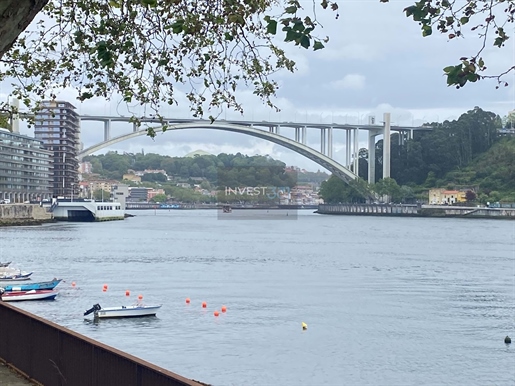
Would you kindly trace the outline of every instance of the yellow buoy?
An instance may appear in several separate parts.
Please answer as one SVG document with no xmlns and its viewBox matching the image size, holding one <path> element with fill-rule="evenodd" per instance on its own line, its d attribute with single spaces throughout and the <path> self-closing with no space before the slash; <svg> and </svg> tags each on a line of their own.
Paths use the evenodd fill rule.
<svg viewBox="0 0 515 386">
<path fill-rule="evenodd" d="M 307 330 L 307 324 L 303 322 L 302 323 L 302 328 L 303 330 Z"/>
</svg>

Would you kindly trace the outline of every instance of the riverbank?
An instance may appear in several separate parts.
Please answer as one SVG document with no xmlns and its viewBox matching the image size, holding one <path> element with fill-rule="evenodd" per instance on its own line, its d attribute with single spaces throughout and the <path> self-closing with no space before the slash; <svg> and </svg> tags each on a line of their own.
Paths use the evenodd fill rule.
<svg viewBox="0 0 515 386">
<path fill-rule="evenodd" d="M 5 226 L 15 226 L 38 225 L 55 221 L 53 215 L 44 208 L 37 204 L 2 204 L 0 207 L 0 227 Z"/>
<path fill-rule="evenodd" d="M 334 215 L 351 215 L 374 216 L 420 217 L 452 218 L 511 219 L 515 219 L 515 208 L 497 208 L 475 207 L 449 206 L 422 205 L 410 204 L 405 205 L 403 204 L 394 205 L 396 204 L 383 205 L 379 204 L 321 204 L 315 212 L 319 214 Z"/>
</svg>

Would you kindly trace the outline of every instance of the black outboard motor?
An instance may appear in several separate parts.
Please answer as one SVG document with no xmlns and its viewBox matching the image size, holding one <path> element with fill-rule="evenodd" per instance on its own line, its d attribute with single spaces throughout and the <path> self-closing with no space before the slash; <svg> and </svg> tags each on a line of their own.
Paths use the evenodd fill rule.
<svg viewBox="0 0 515 386">
<path fill-rule="evenodd" d="M 98 304 L 94 304 L 92 308 L 84 312 L 84 316 L 91 314 L 93 312 L 101 310 L 101 306 Z"/>
<path fill-rule="evenodd" d="M 5 293 L 5 289 L 1 287 L 0 288 L 0 301 L 2 301 L 2 295 Z"/>
</svg>

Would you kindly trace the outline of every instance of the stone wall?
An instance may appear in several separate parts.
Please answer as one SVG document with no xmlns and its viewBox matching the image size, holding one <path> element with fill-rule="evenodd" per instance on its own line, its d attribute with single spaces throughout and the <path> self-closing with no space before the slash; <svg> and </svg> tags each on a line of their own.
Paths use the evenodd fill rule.
<svg viewBox="0 0 515 386">
<path fill-rule="evenodd" d="M 2 204 L 0 207 L 0 225 L 26 225 L 39 224 L 53 221 L 53 217 L 52 213 L 47 212 L 46 208 L 42 207 L 37 204 Z"/>
</svg>

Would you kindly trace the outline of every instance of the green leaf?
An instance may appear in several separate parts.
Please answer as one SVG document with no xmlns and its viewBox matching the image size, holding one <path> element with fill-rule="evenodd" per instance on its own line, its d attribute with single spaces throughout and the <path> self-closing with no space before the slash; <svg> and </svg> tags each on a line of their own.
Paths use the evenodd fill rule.
<svg viewBox="0 0 515 386">
<path fill-rule="evenodd" d="M 469 18 L 467 17 L 464 17 L 460 18 L 460 23 L 463 25 L 467 24 L 469 20 Z"/>
<path fill-rule="evenodd" d="M 294 6 L 290 6 L 285 8 L 285 13 L 294 14 L 296 13 L 298 8 Z"/>
<path fill-rule="evenodd" d="M 423 37 L 430 36 L 432 34 L 432 30 L 431 26 L 427 25 L 424 25 L 422 28 L 422 33 Z"/>
<path fill-rule="evenodd" d="M 173 33 L 179 34 L 179 33 L 183 32 L 184 28 L 184 20 L 180 19 L 182 20 L 178 20 L 174 23 L 171 26 Z"/>
<path fill-rule="evenodd" d="M 322 49 L 325 47 L 322 43 L 322 42 L 319 41 L 315 41 L 313 45 L 313 49 L 314 51 Z"/>
<path fill-rule="evenodd" d="M 304 48 L 309 48 L 310 44 L 311 44 L 309 36 L 303 35 L 300 40 L 300 45 Z"/>
<path fill-rule="evenodd" d="M 267 33 L 270 34 L 275 35 L 277 31 L 277 21 L 272 19 L 268 21 L 267 29 Z"/>
</svg>

